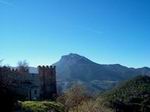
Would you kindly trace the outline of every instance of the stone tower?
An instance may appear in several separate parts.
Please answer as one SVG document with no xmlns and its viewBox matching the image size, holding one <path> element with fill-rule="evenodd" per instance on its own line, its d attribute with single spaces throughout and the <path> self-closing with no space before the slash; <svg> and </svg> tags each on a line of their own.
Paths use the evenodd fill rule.
<svg viewBox="0 0 150 112">
<path fill-rule="evenodd" d="M 38 68 L 40 80 L 40 87 L 41 91 L 40 89 L 41 93 L 40 94 L 42 99 L 50 99 L 54 98 L 57 94 L 56 81 L 56 67 L 54 66 L 39 66 Z"/>
</svg>

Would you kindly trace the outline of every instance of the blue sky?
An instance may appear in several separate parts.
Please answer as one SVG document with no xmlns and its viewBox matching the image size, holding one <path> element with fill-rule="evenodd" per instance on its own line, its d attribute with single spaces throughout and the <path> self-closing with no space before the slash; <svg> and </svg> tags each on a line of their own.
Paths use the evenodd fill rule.
<svg viewBox="0 0 150 112">
<path fill-rule="evenodd" d="M 31 66 L 36 66 L 40 64 L 51 64 L 59 60 L 61 56 L 70 53 L 77 53 L 85 56 L 94 61 L 98 63 L 104 64 L 108 64 L 119 63 L 131 67 L 135 67 L 150 66 L 150 6 L 150 0 L 0 0 L 0 49 L 0 58 L 4 59 L 3 64 L 9 64 L 15 66 L 19 60 L 27 60 Z"/>
</svg>

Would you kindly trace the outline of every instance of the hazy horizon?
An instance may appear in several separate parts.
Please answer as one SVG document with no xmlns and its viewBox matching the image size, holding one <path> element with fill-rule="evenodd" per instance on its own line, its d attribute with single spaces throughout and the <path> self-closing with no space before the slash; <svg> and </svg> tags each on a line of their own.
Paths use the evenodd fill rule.
<svg viewBox="0 0 150 112">
<path fill-rule="evenodd" d="M 130 67 L 143 67 L 145 66 L 150 67 L 150 48 L 149 44 L 150 40 L 150 34 L 149 30 L 150 22 L 150 6 L 150 1 L 146 0 L 79 0 L 74 1 L 72 0 L 5 0 L 0 0 L 0 38 L 1 42 L 0 47 L 0 59 L 4 59 L 3 63 L 8 64 L 12 66 L 16 66 L 17 62 L 21 60 L 27 60 L 31 66 L 45 65 L 49 65 L 54 63 L 59 60 L 61 56 L 71 53 L 76 53 L 86 57 L 91 60 L 97 63 L 102 64 L 119 64 L 124 65 Z"/>
</svg>

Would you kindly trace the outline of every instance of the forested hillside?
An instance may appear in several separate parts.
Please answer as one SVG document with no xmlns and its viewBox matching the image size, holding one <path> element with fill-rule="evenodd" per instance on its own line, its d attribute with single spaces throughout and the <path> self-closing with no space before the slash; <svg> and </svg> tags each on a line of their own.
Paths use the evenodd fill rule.
<svg viewBox="0 0 150 112">
<path fill-rule="evenodd" d="M 131 80 L 127 81 L 123 83 L 118 87 L 117 87 L 110 91 L 103 94 L 100 99 L 102 98 L 106 105 L 118 111 L 119 112 L 148 112 L 150 109 L 150 77 L 148 76 L 137 76 L 137 77 Z"/>
</svg>

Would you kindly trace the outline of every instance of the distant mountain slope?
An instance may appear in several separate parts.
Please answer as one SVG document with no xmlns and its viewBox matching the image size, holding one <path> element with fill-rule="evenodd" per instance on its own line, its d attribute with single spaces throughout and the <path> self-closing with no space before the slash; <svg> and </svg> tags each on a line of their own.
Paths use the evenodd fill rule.
<svg viewBox="0 0 150 112">
<path fill-rule="evenodd" d="M 149 112 L 150 108 L 150 77 L 148 76 L 138 76 L 130 80 L 129 80 L 125 82 L 118 87 L 117 87 L 110 91 L 106 93 L 100 97 L 100 101 L 102 98 L 103 100 L 102 102 L 109 106 L 118 110 L 118 112 Z"/>
<path fill-rule="evenodd" d="M 62 56 L 60 60 L 54 64 L 56 67 L 57 75 L 58 79 L 61 78 L 59 79 L 78 80 L 86 81 L 99 80 L 111 80 L 116 81 L 125 80 L 134 77 L 138 75 L 150 75 L 150 68 L 148 68 L 146 67 L 137 69 L 133 68 L 129 68 L 118 64 L 106 65 L 102 64 L 98 64 L 90 60 L 85 57 L 81 56 L 80 55 L 71 53 L 72 54 Z"/>
</svg>

